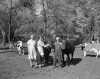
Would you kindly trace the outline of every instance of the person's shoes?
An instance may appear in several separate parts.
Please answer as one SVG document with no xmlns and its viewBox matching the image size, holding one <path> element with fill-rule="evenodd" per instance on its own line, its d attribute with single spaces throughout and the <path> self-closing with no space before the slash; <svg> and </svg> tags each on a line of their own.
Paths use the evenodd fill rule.
<svg viewBox="0 0 100 79">
<path fill-rule="evenodd" d="M 21 56 L 21 54 L 18 55 Z"/>
<path fill-rule="evenodd" d="M 33 68 L 33 64 L 29 64 L 31 65 L 29 66 Z"/>
<path fill-rule="evenodd" d="M 38 68 L 38 65 L 34 65 L 34 68 Z"/>
<path fill-rule="evenodd" d="M 41 63 L 40 65 L 38 65 L 39 68 L 43 68 L 42 67 Z"/>
<path fill-rule="evenodd" d="M 46 63 L 45 62 L 44 67 L 48 66 L 48 63 Z"/>
<path fill-rule="evenodd" d="M 56 69 L 57 67 L 58 66 L 53 66 L 53 69 Z"/>
<path fill-rule="evenodd" d="M 59 66 L 57 67 L 61 69 L 62 67 L 63 66 Z"/>
<path fill-rule="evenodd" d="M 33 68 L 35 65 L 30 66 Z"/>
</svg>

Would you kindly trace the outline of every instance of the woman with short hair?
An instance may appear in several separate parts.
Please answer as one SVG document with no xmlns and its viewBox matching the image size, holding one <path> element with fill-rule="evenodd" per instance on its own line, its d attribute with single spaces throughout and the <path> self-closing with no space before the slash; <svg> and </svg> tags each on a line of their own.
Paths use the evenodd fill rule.
<svg viewBox="0 0 100 79">
<path fill-rule="evenodd" d="M 36 66 L 37 65 L 36 61 L 36 57 L 37 55 L 35 45 L 36 47 L 36 41 L 34 39 L 34 35 L 31 35 L 29 40 L 27 42 L 28 54 L 28 58 L 30 61 L 30 65 L 32 68 L 33 64 L 33 60 L 35 62 L 34 65 Z"/>
</svg>

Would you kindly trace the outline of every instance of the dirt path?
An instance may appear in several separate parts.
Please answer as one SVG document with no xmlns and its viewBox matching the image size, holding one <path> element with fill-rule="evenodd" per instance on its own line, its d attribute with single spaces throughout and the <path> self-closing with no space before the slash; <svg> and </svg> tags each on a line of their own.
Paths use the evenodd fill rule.
<svg viewBox="0 0 100 79">
<path fill-rule="evenodd" d="M 32 69 L 29 65 L 28 61 L 26 59 L 25 61 L 26 57 L 27 56 L 18 56 L 16 52 L 10 52 L 2 53 L 2 51 L 0 51 L 1 52 L 0 55 L 0 79 L 100 79 L 100 58 L 98 59 L 97 59 L 94 57 L 89 56 L 85 58 L 82 58 L 83 55 L 81 51 L 77 50 L 76 50 L 75 54 L 75 58 L 70 67 L 67 67 L 67 66 L 61 69 L 62 68 L 53 69 L 53 67 L 51 66 L 45 67 L 41 69 L 34 69 L 34 68 Z M 83 59 L 80 59 L 81 58 Z"/>
</svg>

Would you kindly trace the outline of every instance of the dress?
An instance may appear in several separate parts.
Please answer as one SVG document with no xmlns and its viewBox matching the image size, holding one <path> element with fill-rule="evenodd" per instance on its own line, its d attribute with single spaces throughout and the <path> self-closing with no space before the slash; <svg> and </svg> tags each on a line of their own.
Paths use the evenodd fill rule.
<svg viewBox="0 0 100 79">
<path fill-rule="evenodd" d="M 44 46 L 44 42 L 40 40 L 37 42 L 37 45 L 38 51 L 41 56 L 44 56 L 44 52 L 43 48 Z"/>
<path fill-rule="evenodd" d="M 37 56 L 35 46 L 36 45 L 36 41 L 31 39 L 30 40 L 29 39 L 27 43 L 28 51 L 28 57 L 29 59 L 33 59 L 36 60 L 36 54 Z"/>
</svg>

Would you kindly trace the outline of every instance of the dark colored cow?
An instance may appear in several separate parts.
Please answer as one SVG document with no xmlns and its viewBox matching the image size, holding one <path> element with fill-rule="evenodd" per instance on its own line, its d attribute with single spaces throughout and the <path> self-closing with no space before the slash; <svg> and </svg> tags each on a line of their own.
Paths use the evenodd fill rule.
<svg viewBox="0 0 100 79">
<path fill-rule="evenodd" d="M 49 46 L 47 47 L 45 47 L 44 50 L 44 61 L 45 65 L 48 65 L 50 61 L 50 59 L 51 47 Z"/>
<path fill-rule="evenodd" d="M 73 59 L 75 48 L 77 45 L 81 44 L 81 40 L 79 39 L 65 39 L 64 41 L 63 39 L 63 44 L 62 48 L 63 54 L 63 58 L 64 60 L 64 55 L 68 55 L 67 56 L 68 65 L 70 65 Z M 64 61 L 65 63 L 67 62 L 65 61 Z"/>
<path fill-rule="evenodd" d="M 44 64 L 47 65 L 49 64 L 51 59 L 50 56 L 52 46 L 46 46 L 48 47 L 44 47 Z M 46 44 L 47 44 L 47 42 L 43 42 Z M 51 44 L 50 43 L 50 45 L 51 45 Z"/>
<path fill-rule="evenodd" d="M 68 65 L 70 65 L 71 62 L 73 58 L 73 55 L 74 55 L 74 50 L 75 50 L 74 41 L 71 41 L 71 40 L 64 40 L 63 43 L 64 46 L 62 46 L 62 53 L 63 53 L 63 62 L 66 62 L 64 61 L 64 55 L 67 55 L 67 59 L 68 59 Z M 65 46 L 65 47 L 64 47 Z"/>
</svg>

